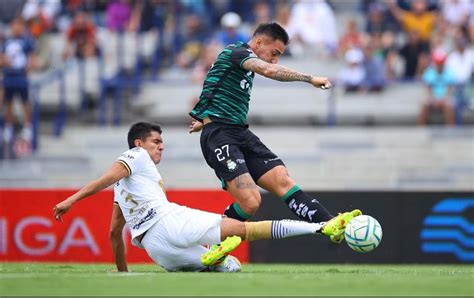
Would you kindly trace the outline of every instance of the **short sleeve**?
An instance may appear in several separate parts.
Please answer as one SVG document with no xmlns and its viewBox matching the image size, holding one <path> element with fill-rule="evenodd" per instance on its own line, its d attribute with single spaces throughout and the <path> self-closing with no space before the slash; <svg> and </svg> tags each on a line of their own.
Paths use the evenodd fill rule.
<svg viewBox="0 0 474 298">
<path fill-rule="evenodd" d="M 117 161 L 125 166 L 129 174 L 130 175 L 139 172 L 144 169 L 147 162 L 149 158 L 147 151 L 139 147 L 134 148 L 129 150 L 125 152 L 118 157 Z"/>
<path fill-rule="evenodd" d="M 423 80 L 425 84 L 430 85 L 434 84 L 436 75 L 433 69 L 431 68 L 429 68 L 425 70 L 422 76 L 422 80 Z"/>
<path fill-rule="evenodd" d="M 250 49 L 245 47 L 238 47 L 233 49 L 232 48 L 231 57 L 231 61 L 235 66 L 242 67 L 242 63 L 251 58 L 257 58 L 257 57 L 254 52 Z"/>
</svg>

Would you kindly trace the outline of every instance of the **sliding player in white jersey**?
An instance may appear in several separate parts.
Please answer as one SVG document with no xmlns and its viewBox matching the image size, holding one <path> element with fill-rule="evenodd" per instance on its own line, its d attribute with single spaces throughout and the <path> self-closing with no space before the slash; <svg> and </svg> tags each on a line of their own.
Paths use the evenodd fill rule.
<svg viewBox="0 0 474 298">
<path fill-rule="evenodd" d="M 87 197 L 115 183 L 114 200 L 120 207 L 114 206 L 112 228 L 120 231 L 126 221 L 131 231 L 133 244 L 146 250 L 149 256 L 159 265 L 169 271 L 206 271 L 233 272 L 240 271 L 240 263 L 235 257 L 226 257 L 239 245 L 241 240 L 278 239 L 301 235 L 321 233 L 322 230 L 341 229 L 345 226 L 344 222 L 333 220 L 323 223 L 310 223 L 290 220 L 251 222 L 242 222 L 216 214 L 189 208 L 172 203 L 167 200 L 161 177 L 155 165 L 160 162 L 163 148 L 160 126 L 149 123 L 140 122 L 133 125 L 128 134 L 128 142 L 130 149 L 122 154 L 112 166 L 99 178 L 89 183 L 80 190 L 53 208 L 55 218 L 60 222 L 62 216 L 78 201 Z M 123 239 L 112 241 L 118 271 L 127 271 L 123 248 Z M 355 216 L 347 211 L 344 218 L 347 222 Z M 211 250 L 204 245 L 213 246 Z"/>
</svg>

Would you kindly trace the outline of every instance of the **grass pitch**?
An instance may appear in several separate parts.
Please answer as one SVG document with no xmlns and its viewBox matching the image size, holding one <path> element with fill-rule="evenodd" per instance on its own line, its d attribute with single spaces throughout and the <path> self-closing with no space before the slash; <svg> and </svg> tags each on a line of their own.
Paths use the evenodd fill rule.
<svg viewBox="0 0 474 298">
<path fill-rule="evenodd" d="M 110 264 L 99 265 L 39 263 L 0 263 L 0 296 L 17 295 L 106 295 L 110 296 L 123 295 L 168 295 L 186 295 L 241 296 L 250 295 L 287 296 L 306 295 L 312 296 L 327 295 L 379 295 L 399 295 L 450 296 L 458 295 L 474 296 L 474 266 L 466 265 L 307 265 L 281 264 L 260 264 L 244 265 L 243 272 L 235 274 L 211 273 L 168 273 L 154 265 L 130 265 L 131 273 L 112 272 L 114 267 Z"/>
</svg>

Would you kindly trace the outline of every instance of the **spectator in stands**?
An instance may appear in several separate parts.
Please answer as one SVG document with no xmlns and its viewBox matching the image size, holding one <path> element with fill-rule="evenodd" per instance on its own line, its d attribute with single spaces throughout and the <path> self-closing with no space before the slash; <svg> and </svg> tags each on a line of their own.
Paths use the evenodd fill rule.
<svg viewBox="0 0 474 298">
<path fill-rule="evenodd" d="M 396 0 L 387 0 L 390 10 L 397 20 L 402 26 L 405 31 L 409 34 L 415 31 L 419 33 L 419 37 L 422 41 L 427 42 L 430 38 L 436 22 L 437 14 L 434 12 L 428 10 L 427 0 L 416 0 L 410 1 L 410 10 L 406 11 L 397 6 Z"/>
<path fill-rule="evenodd" d="M 339 41 L 339 45 L 338 47 L 339 53 L 344 54 L 350 49 L 353 48 L 361 48 L 362 46 L 363 41 L 364 37 L 363 33 L 359 31 L 357 22 L 353 19 L 352 19 L 347 22 L 345 31 L 342 35 Z"/>
<path fill-rule="evenodd" d="M 211 42 L 206 45 L 205 48 L 197 62 L 192 71 L 191 77 L 193 82 L 202 85 L 204 79 L 212 65 L 215 61 L 220 51 L 222 51 L 222 44 L 215 42 Z"/>
<path fill-rule="evenodd" d="M 423 71 L 426 67 L 428 63 L 429 52 L 429 48 L 428 43 L 420 39 L 420 34 L 416 31 L 409 31 L 408 34 L 408 40 L 406 44 L 402 47 L 399 53 L 404 60 L 405 64 L 405 70 L 403 75 L 403 79 L 407 80 L 411 80 L 420 78 Z"/>
<path fill-rule="evenodd" d="M 383 55 L 380 49 L 377 49 L 375 41 L 372 40 L 366 43 L 363 48 L 364 59 L 362 64 L 364 69 L 365 76 L 363 82 L 363 89 L 370 92 L 378 92 L 383 91 L 386 85 L 386 73 Z"/>
<path fill-rule="evenodd" d="M 428 97 L 422 105 L 418 120 L 418 125 L 426 125 L 428 120 L 428 115 L 431 109 L 441 110 L 443 112 L 444 120 L 447 125 L 454 125 L 454 112 L 451 99 L 453 87 L 455 82 L 454 75 L 451 70 L 446 67 L 445 62 L 448 54 L 441 50 L 437 50 L 432 53 L 432 64 L 424 71 L 422 79 L 426 86 L 428 93 Z"/>
<path fill-rule="evenodd" d="M 98 45 L 96 37 L 96 28 L 94 24 L 90 19 L 88 14 L 86 12 L 78 11 L 75 16 L 72 23 L 67 31 L 66 36 L 66 45 L 65 49 L 63 53 L 63 59 L 67 59 L 73 55 L 79 59 L 84 59 L 97 56 L 100 54 Z"/>
<path fill-rule="evenodd" d="M 395 32 L 397 31 L 397 26 L 393 22 L 391 16 L 387 10 L 386 6 L 385 6 L 380 2 L 374 2 L 369 4 L 367 12 L 366 25 L 365 29 L 366 33 L 371 35 L 378 34 L 376 35 L 382 34 L 388 31 Z"/>
<path fill-rule="evenodd" d="M 129 0 L 116 0 L 108 3 L 107 10 L 106 8 L 105 18 L 106 28 L 112 32 L 130 30 L 130 22 L 132 11 L 132 7 Z"/>
<path fill-rule="evenodd" d="M 193 66 L 200 56 L 203 49 L 204 43 L 207 37 L 205 29 L 201 21 L 198 16 L 194 14 L 185 15 L 184 28 L 182 32 L 178 33 L 176 43 L 176 48 L 178 49 L 178 53 L 176 58 L 176 62 L 179 67 L 187 69 Z"/>
<path fill-rule="evenodd" d="M 343 69 L 339 72 L 338 77 L 338 81 L 344 88 L 345 92 L 356 92 L 362 90 L 364 81 L 366 75 L 365 70 L 362 64 L 364 57 L 363 52 L 358 48 L 354 48 L 349 50 L 345 54 L 345 60 L 346 64 Z"/>
<path fill-rule="evenodd" d="M 49 65 L 51 61 L 51 53 L 49 31 L 54 24 L 54 19 L 61 8 L 61 4 L 59 0 L 44 1 L 28 0 L 23 7 L 22 16 L 26 21 L 30 34 L 35 40 L 37 59 L 35 62 L 38 69 L 46 69 Z"/>
<path fill-rule="evenodd" d="M 474 74 L 474 50 L 467 48 L 467 41 L 465 37 L 460 35 L 455 38 L 455 49 L 448 57 L 446 63 L 447 68 L 453 72 L 455 81 L 454 94 L 454 101 L 456 120 L 456 124 L 462 124 L 462 112 L 468 103 L 466 96 L 466 89 Z"/>
<path fill-rule="evenodd" d="M 249 35 L 244 32 L 240 29 L 241 23 L 241 19 L 239 15 L 233 12 L 228 12 L 222 16 L 221 21 L 221 30 L 217 31 L 216 37 L 217 41 L 223 46 L 226 46 L 230 44 L 233 44 L 239 41 L 246 42 L 250 39 Z"/>
<path fill-rule="evenodd" d="M 10 37 L 6 38 L 2 51 L 0 62 L 0 67 L 3 68 L 3 80 L 5 107 L 3 139 L 5 143 L 10 143 L 13 141 L 14 131 L 13 99 L 18 95 L 22 101 L 22 105 L 24 114 L 24 123 L 21 137 L 28 142 L 32 140 L 31 104 L 29 103 L 28 84 L 28 73 L 32 66 L 32 59 L 34 51 L 34 42 L 30 37 L 26 35 L 25 24 L 22 18 L 15 18 L 10 25 Z"/>
<path fill-rule="evenodd" d="M 441 19 L 442 23 L 443 31 L 453 32 L 459 28 L 467 27 L 469 19 L 469 12 L 470 6 L 469 0 L 446 0 L 440 1 L 441 9 Z"/>
<path fill-rule="evenodd" d="M 304 51 L 311 50 L 321 51 L 325 54 L 333 55 L 336 54 L 338 38 L 337 34 L 335 17 L 332 9 L 325 0 L 316 0 L 312 1 L 299 1 L 292 7 L 289 23 L 287 29 L 291 39 L 290 49 L 293 55 L 302 55 Z"/>
<path fill-rule="evenodd" d="M 263 1 L 259 1 L 255 3 L 253 10 L 253 14 L 254 18 L 253 22 L 255 25 L 255 27 L 262 23 L 268 23 L 272 21 L 272 17 L 271 8 L 268 2 Z"/>
<path fill-rule="evenodd" d="M 5 24 L 9 24 L 13 21 L 12 20 L 21 15 L 21 12 L 23 8 L 25 0 L 18 0 L 14 1 L 0 1 L 0 32 L 2 23 Z"/>
</svg>

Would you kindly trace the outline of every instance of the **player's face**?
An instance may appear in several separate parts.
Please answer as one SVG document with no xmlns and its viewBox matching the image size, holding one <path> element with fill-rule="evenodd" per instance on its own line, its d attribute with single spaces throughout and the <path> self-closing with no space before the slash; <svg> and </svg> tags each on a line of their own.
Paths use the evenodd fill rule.
<svg viewBox="0 0 474 298">
<path fill-rule="evenodd" d="M 152 159 L 155 164 L 157 164 L 160 162 L 163 150 L 164 150 L 163 140 L 162 139 L 161 134 L 156 131 L 152 131 L 150 135 L 144 140 L 146 141 L 141 141 L 141 147 L 145 149 L 148 153 Z"/>
<path fill-rule="evenodd" d="M 255 53 L 258 57 L 266 62 L 275 64 L 278 63 L 280 56 L 285 52 L 285 47 L 284 43 L 280 40 L 274 40 L 271 38 L 266 36 L 262 36 L 257 39 Z"/>
</svg>

